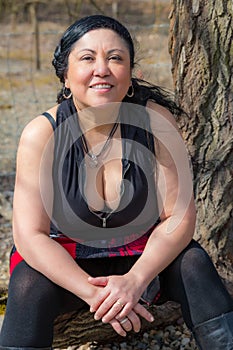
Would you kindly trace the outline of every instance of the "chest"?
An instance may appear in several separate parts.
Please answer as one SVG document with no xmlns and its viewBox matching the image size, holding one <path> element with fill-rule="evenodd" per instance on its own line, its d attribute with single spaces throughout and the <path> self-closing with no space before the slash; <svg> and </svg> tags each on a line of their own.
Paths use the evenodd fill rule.
<svg viewBox="0 0 233 350">
<path fill-rule="evenodd" d="M 68 139 L 63 137 L 63 143 L 59 143 L 60 149 L 65 150 L 62 156 L 55 158 L 54 179 L 54 214 L 57 220 L 65 219 L 67 231 L 67 224 L 71 229 L 78 226 L 80 231 L 83 229 L 79 222 L 85 222 L 94 227 L 104 227 L 107 222 L 107 227 L 117 228 L 132 222 L 133 227 L 140 227 L 143 222 L 154 222 L 156 218 L 157 208 L 156 193 L 154 177 L 155 168 L 153 158 L 154 156 L 148 146 L 144 131 L 130 127 L 131 130 L 127 130 L 128 126 L 121 125 L 121 137 L 113 139 L 111 146 L 104 155 L 103 159 L 99 158 L 97 166 L 90 166 L 90 159 L 84 151 L 79 139 L 68 147 L 65 143 Z M 77 218 L 77 225 L 74 224 Z M 59 173 L 59 182 L 57 176 Z"/>
</svg>

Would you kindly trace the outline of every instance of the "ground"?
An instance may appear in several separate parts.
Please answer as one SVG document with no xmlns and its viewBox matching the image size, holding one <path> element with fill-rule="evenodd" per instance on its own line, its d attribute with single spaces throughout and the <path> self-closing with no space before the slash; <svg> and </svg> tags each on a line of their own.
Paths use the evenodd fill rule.
<svg viewBox="0 0 233 350">
<path fill-rule="evenodd" d="M 53 105 L 56 99 L 56 94 L 60 86 L 55 76 L 51 63 L 53 51 L 63 28 L 57 24 L 46 22 L 40 24 L 40 41 L 41 71 L 35 69 L 34 38 L 29 24 L 22 24 L 18 26 L 16 32 L 12 33 L 9 25 L 0 26 L 1 32 L 5 36 L 0 45 L 0 76 L 2 88 L 0 92 L 0 108 L 1 112 L 0 127 L 0 146 L 1 150 L 0 159 L 0 244 L 0 286 L 6 286 L 8 282 L 8 261 L 9 253 L 12 243 L 12 235 L 11 222 L 16 150 L 20 134 L 25 124 L 34 117 Z M 145 27 L 135 26 L 131 28 L 136 46 L 136 64 L 134 75 L 144 78 L 172 90 L 172 82 L 170 58 L 168 51 L 168 23 L 159 23 L 161 24 Z"/>
<path fill-rule="evenodd" d="M 12 33 L 9 25 L 0 25 L 0 29 L 4 39 L 0 44 L 0 78 L 1 82 L 0 101 L 1 116 L 0 121 L 0 146 L 1 150 L 0 159 L 0 283 L 0 288 L 7 288 L 9 277 L 8 259 L 13 242 L 11 224 L 16 152 L 19 137 L 25 124 L 37 115 L 44 111 L 55 103 L 57 92 L 60 86 L 54 74 L 51 64 L 53 50 L 64 28 L 57 24 L 43 21 L 40 25 L 40 42 L 41 70 L 35 70 L 34 38 L 29 24 L 18 25 L 16 32 Z M 170 57 L 168 51 L 168 22 L 146 27 L 135 26 L 130 29 L 133 34 L 136 44 L 137 62 L 134 75 L 150 80 L 154 83 L 172 90 L 172 81 Z M 193 342 L 190 342 L 190 332 L 180 324 L 179 329 L 174 328 L 175 339 L 167 341 L 171 344 L 178 341 L 177 345 L 165 349 L 195 349 Z M 132 344 L 122 343 L 120 348 L 133 349 Z M 104 349 L 118 349 L 115 343 Z M 154 338 L 152 342 L 155 349 L 160 349 Z M 161 340 L 168 333 L 161 331 Z M 81 349 L 89 349 L 89 345 L 85 344 Z M 179 341 L 188 343 L 181 346 Z M 0 316 L 0 329 L 2 320 Z"/>
</svg>

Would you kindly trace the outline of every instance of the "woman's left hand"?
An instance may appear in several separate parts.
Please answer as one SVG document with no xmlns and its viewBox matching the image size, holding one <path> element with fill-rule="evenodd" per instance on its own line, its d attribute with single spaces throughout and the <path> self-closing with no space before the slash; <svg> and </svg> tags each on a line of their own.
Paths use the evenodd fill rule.
<svg viewBox="0 0 233 350">
<path fill-rule="evenodd" d="M 94 318 L 97 320 L 102 319 L 102 322 L 108 323 L 115 318 L 121 322 L 127 317 L 131 318 L 132 314 L 136 313 L 135 314 L 144 318 L 151 323 L 153 321 L 153 317 L 149 311 L 142 305 L 138 303 L 139 300 L 143 292 L 144 288 L 137 285 L 127 274 L 125 275 L 116 275 L 104 277 L 95 277 L 97 278 L 89 277 L 88 279 L 89 283 L 103 287 L 95 303 L 91 305 L 90 311 L 95 313 Z M 138 329 L 138 318 L 133 318 L 135 322 L 133 320 L 133 328 Z"/>
</svg>

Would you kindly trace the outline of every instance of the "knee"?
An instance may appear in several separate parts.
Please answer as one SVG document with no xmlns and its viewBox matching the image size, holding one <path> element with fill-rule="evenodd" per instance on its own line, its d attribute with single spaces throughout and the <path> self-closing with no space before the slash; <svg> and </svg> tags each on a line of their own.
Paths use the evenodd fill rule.
<svg viewBox="0 0 233 350">
<path fill-rule="evenodd" d="M 9 288 L 9 296 L 13 295 L 14 300 L 28 300 L 35 301 L 41 300 L 39 301 L 47 300 L 53 298 L 55 293 L 57 293 L 57 286 L 43 275 L 37 271 L 32 268 L 23 261 L 19 264 L 15 268 L 10 279 Z"/>
<path fill-rule="evenodd" d="M 209 256 L 205 250 L 200 246 L 196 245 L 191 248 L 186 250 L 185 251 L 182 256 L 181 263 L 181 272 L 182 276 L 186 281 L 191 279 L 193 283 L 196 279 L 200 282 L 202 280 L 202 276 L 204 277 L 208 276 L 208 274 L 211 270 L 212 272 L 216 269 L 215 268 Z"/>
</svg>

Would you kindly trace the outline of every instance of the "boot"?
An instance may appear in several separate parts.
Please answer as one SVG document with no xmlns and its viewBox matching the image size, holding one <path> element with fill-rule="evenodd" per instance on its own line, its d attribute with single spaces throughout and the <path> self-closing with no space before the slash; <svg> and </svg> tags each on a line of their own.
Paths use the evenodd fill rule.
<svg viewBox="0 0 233 350">
<path fill-rule="evenodd" d="M 209 320 L 198 325 L 193 328 L 193 334 L 199 349 L 204 350 L 233 350 L 233 311 L 228 313 L 227 313 Z"/>
</svg>

